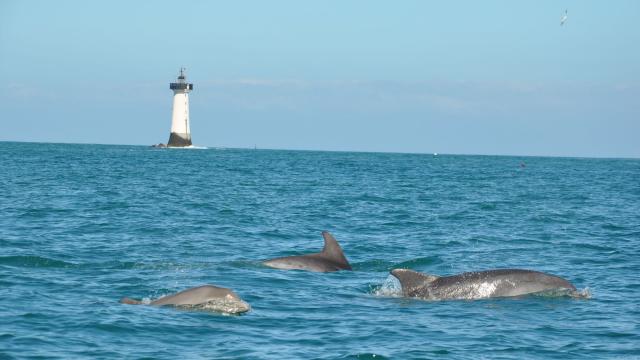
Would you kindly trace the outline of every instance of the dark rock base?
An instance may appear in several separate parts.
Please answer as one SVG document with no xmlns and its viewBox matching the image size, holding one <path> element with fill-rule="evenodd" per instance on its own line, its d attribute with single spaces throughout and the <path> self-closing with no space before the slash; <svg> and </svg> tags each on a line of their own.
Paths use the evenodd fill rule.
<svg viewBox="0 0 640 360">
<path fill-rule="evenodd" d="M 192 144 L 191 138 L 189 135 L 185 134 L 171 133 L 170 136 L 169 140 L 167 144 L 167 147 L 182 147 L 191 146 Z"/>
</svg>

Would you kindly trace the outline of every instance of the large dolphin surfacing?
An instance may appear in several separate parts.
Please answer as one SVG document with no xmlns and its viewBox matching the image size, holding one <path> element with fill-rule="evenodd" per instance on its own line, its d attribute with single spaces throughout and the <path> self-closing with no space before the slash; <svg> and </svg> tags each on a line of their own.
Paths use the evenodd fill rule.
<svg viewBox="0 0 640 360">
<path fill-rule="evenodd" d="M 391 275 L 397 278 L 401 284 L 403 296 L 428 300 L 463 299 L 478 299 L 496 297 L 512 297 L 558 290 L 572 293 L 577 290 L 571 283 L 559 277 L 536 271 L 517 269 L 504 269 L 473 272 L 467 272 L 456 275 L 440 277 L 421 273 L 406 269 L 396 269 L 391 271 Z"/>
<path fill-rule="evenodd" d="M 322 235 L 324 239 L 324 249 L 319 253 L 305 255 L 282 257 L 269 260 L 263 262 L 264 265 L 274 268 L 286 270 L 303 270 L 319 272 L 330 272 L 342 270 L 352 270 L 350 265 L 336 239 L 328 231 L 323 231 Z"/>
<path fill-rule="evenodd" d="M 147 305 L 161 306 L 165 306 L 169 305 L 183 308 L 214 311 L 232 314 L 239 314 L 250 310 L 250 305 L 242 300 L 236 293 L 229 289 L 208 285 L 204 285 L 185 290 L 174 294 L 165 296 L 151 302 Z M 120 303 L 133 305 L 146 304 L 141 301 L 125 297 L 120 300 Z"/>
</svg>

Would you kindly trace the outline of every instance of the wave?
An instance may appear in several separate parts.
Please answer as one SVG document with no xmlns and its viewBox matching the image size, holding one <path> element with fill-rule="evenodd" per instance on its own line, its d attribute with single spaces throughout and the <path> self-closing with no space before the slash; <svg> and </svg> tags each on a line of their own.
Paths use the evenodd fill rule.
<svg viewBox="0 0 640 360">
<path fill-rule="evenodd" d="M 5 256 L 0 258 L 0 265 L 5 265 L 18 267 L 35 268 L 68 268 L 75 267 L 78 265 L 60 260 L 57 260 L 44 257 L 36 256 Z"/>
<path fill-rule="evenodd" d="M 0 257 L 0 265 L 28 268 L 68 268 L 91 269 L 103 269 L 126 270 L 136 269 L 139 270 L 177 270 L 200 269 L 207 269 L 222 266 L 228 266 L 236 268 L 246 268 L 248 269 L 261 267 L 261 261 L 251 261 L 239 260 L 219 262 L 202 262 L 184 263 L 167 261 L 151 262 L 120 261 L 116 260 L 114 261 L 83 263 L 75 263 L 44 257 L 32 255 L 8 256 Z"/>
<path fill-rule="evenodd" d="M 341 358 L 339 359 L 354 359 L 363 360 L 368 359 L 383 360 L 388 359 L 388 358 L 382 355 L 373 353 L 359 353 L 355 354 L 351 354 Z"/>
<path fill-rule="evenodd" d="M 389 271 L 394 268 L 395 265 L 396 264 L 390 261 L 375 259 L 377 260 L 371 260 L 354 263 L 352 261 L 351 265 L 354 271 L 374 272 L 378 271 L 385 272 Z"/>
<path fill-rule="evenodd" d="M 3 257 L 0 257 L 0 265 L 6 265 L 18 267 L 33 268 L 79 268 L 100 269 L 104 268 L 111 269 L 168 269 L 178 267 L 182 264 L 170 263 L 151 263 L 133 262 L 113 261 L 93 263 L 74 263 L 38 256 L 7 256 Z"/>
<path fill-rule="evenodd" d="M 413 269 L 427 265 L 432 265 L 441 264 L 443 261 L 439 257 L 435 256 L 425 257 L 417 258 L 409 260 L 396 264 L 393 268 L 409 268 Z"/>
</svg>

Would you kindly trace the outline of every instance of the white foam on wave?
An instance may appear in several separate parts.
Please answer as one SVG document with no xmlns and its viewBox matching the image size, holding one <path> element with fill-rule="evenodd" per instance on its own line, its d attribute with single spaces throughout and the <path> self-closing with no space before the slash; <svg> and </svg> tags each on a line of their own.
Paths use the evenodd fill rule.
<svg viewBox="0 0 640 360">
<path fill-rule="evenodd" d="M 141 299 L 141 303 L 145 305 L 149 305 L 153 301 L 152 299 L 148 297 L 143 297 L 145 298 Z"/>
<path fill-rule="evenodd" d="M 204 146 L 200 146 L 190 145 L 191 146 L 177 147 L 167 147 L 167 149 L 191 149 L 202 150 L 209 149 L 209 148 Z"/>
<path fill-rule="evenodd" d="M 592 293 L 590 289 L 588 287 L 581 290 L 577 290 L 573 292 L 571 296 L 576 298 L 580 298 L 589 299 L 592 297 Z"/>
</svg>

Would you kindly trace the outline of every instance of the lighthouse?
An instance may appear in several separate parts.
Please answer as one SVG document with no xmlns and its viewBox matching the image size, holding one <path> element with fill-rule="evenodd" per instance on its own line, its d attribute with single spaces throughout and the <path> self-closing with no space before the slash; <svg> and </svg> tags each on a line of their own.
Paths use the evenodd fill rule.
<svg viewBox="0 0 640 360">
<path fill-rule="evenodd" d="M 173 101 L 172 120 L 170 137 L 166 147 L 184 147 L 191 146 L 192 144 L 189 119 L 189 92 L 193 90 L 193 84 L 186 82 L 185 68 L 181 68 L 176 82 L 170 83 L 170 89 L 174 92 Z"/>
</svg>

